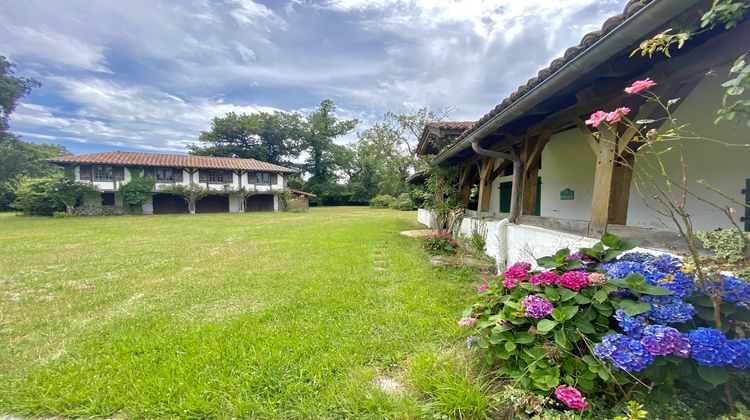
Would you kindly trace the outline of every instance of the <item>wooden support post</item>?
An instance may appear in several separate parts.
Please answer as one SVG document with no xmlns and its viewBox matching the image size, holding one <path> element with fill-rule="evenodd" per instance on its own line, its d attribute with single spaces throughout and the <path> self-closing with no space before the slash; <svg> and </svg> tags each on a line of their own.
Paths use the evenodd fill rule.
<svg viewBox="0 0 750 420">
<path fill-rule="evenodd" d="M 589 225 L 589 236 L 595 237 L 599 237 L 606 231 L 606 227 L 609 220 L 610 200 L 612 189 L 613 170 L 616 156 L 617 140 L 617 134 L 615 129 L 606 124 L 600 126 L 599 132 L 601 137 L 597 146 L 597 156 L 592 203 L 591 215 Z"/>
<path fill-rule="evenodd" d="M 536 138 L 526 139 L 523 144 L 522 157 L 524 164 L 524 171 L 522 191 L 522 198 L 521 215 L 535 215 L 537 197 L 538 179 L 541 160 L 540 157 L 543 149 L 549 141 L 550 137 L 550 133 L 546 131 Z"/>
<path fill-rule="evenodd" d="M 492 190 L 492 182 L 494 178 L 492 176 L 496 159 L 489 157 L 484 159 L 480 168 L 480 186 L 479 191 L 478 212 L 488 212 L 490 207 L 489 207 Z"/>
<path fill-rule="evenodd" d="M 466 166 L 461 169 L 461 173 L 459 179 L 459 204 L 465 208 L 468 208 L 469 201 L 471 194 L 471 180 L 469 176 L 471 172 L 472 166 Z"/>
</svg>

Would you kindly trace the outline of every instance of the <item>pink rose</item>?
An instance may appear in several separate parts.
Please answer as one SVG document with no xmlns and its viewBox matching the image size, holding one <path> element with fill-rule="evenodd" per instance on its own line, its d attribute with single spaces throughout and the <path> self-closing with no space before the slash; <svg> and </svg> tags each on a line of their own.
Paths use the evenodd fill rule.
<svg viewBox="0 0 750 420">
<path fill-rule="evenodd" d="M 658 84 L 649 78 L 644 79 L 646 80 L 640 80 L 636 81 L 630 86 L 625 88 L 624 91 L 629 94 L 635 94 L 640 92 L 643 90 L 647 90 Z"/>
<path fill-rule="evenodd" d="M 623 116 L 627 115 L 630 111 L 630 109 L 626 107 L 621 107 L 619 108 L 618 108 L 614 111 L 607 114 L 605 118 L 607 122 L 616 123 L 620 121 Z"/>
<path fill-rule="evenodd" d="M 555 394 L 556 398 L 562 402 L 567 406 L 572 409 L 579 410 L 585 410 L 587 404 L 585 400 L 580 391 L 573 387 L 565 385 L 559 385 L 555 390 Z"/>
<path fill-rule="evenodd" d="M 485 283 L 483 284 L 477 288 L 477 292 L 480 293 L 486 290 L 490 287 L 488 283 Z"/>
<path fill-rule="evenodd" d="M 608 113 L 604 111 L 600 110 L 593 113 L 588 120 L 585 121 L 586 124 L 595 127 L 597 127 L 603 122 L 607 119 Z"/>
</svg>

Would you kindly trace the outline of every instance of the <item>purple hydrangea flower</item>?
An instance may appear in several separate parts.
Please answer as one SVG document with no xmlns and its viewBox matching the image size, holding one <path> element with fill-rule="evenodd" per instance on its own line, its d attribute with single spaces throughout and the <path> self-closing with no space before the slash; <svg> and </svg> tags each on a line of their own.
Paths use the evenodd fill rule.
<svg viewBox="0 0 750 420">
<path fill-rule="evenodd" d="M 633 296 L 629 289 L 624 288 L 620 288 L 619 290 L 611 292 L 607 295 L 610 297 L 617 298 L 622 298 L 629 297 Z"/>
<path fill-rule="evenodd" d="M 634 262 L 642 264 L 645 264 L 649 262 L 654 259 L 654 255 L 649 253 L 641 252 L 631 252 L 620 255 L 617 259 L 617 261 L 625 261 Z"/>
<path fill-rule="evenodd" d="M 680 269 L 683 265 L 682 261 L 678 258 L 669 254 L 664 254 L 652 258 L 647 264 L 648 269 L 653 273 L 675 274 L 680 273 Z"/>
<path fill-rule="evenodd" d="M 675 296 L 643 296 L 641 301 L 651 304 L 651 309 L 644 315 L 650 320 L 660 324 L 668 324 L 683 323 L 688 321 L 697 313 L 692 304 L 687 303 Z"/>
<path fill-rule="evenodd" d="M 715 293 L 721 296 L 724 301 L 734 302 L 738 306 L 745 308 L 748 308 L 750 301 L 750 283 L 736 277 L 728 276 L 723 276 L 718 281 L 710 282 L 706 285 L 707 292 L 711 294 Z"/>
<path fill-rule="evenodd" d="M 638 338 L 642 335 L 644 327 L 648 324 L 643 316 L 632 317 L 627 315 L 621 310 L 617 310 L 614 315 L 615 319 L 619 321 L 618 324 L 625 334 L 629 336 L 634 338 Z"/>
<path fill-rule="evenodd" d="M 643 329 L 643 335 L 639 342 L 653 355 L 657 356 L 674 355 L 679 357 L 686 358 L 690 356 L 691 345 L 689 340 L 677 330 L 673 328 L 660 325 L 649 325 Z"/>
<path fill-rule="evenodd" d="M 722 332 L 716 329 L 701 327 L 687 333 L 686 336 L 690 342 L 691 346 L 691 356 L 698 364 L 712 367 L 721 366 L 732 364 L 737 354 L 733 348 L 729 345 L 729 341 Z"/>
<path fill-rule="evenodd" d="M 739 369 L 750 369 L 750 339 L 736 339 L 734 340 L 730 340 L 729 343 L 730 348 L 734 351 L 736 355 L 732 362 L 732 366 Z"/>
<path fill-rule="evenodd" d="M 525 316 L 533 318 L 543 318 L 550 314 L 554 310 L 553 304 L 549 301 L 537 295 L 529 295 L 524 298 L 522 302 L 524 308 Z"/>
<path fill-rule="evenodd" d="M 654 361 L 654 356 L 638 341 L 621 334 L 611 334 L 604 337 L 601 343 L 595 345 L 593 354 L 602 359 L 611 361 L 614 365 L 629 372 L 640 372 Z"/>
<path fill-rule="evenodd" d="M 647 267 L 643 263 L 628 261 L 616 261 L 602 264 L 598 267 L 605 270 L 608 278 L 613 279 L 624 278 L 631 274 L 638 273 L 643 274 L 647 272 Z"/>
<path fill-rule="evenodd" d="M 471 349 L 470 348 L 474 345 L 473 344 L 480 340 L 478 336 L 468 336 L 466 340 L 467 348 Z"/>
<path fill-rule="evenodd" d="M 566 264 L 569 263 L 574 260 L 579 260 L 583 262 L 585 264 L 593 262 L 595 260 L 588 255 L 581 252 L 575 252 L 566 257 L 564 261 Z"/>
<path fill-rule="evenodd" d="M 676 274 L 652 273 L 648 273 L 644 275 L 648 283 L 652 285 L 664 287 L 673 292 L 673 296 L 680 298 L 684 298 L 690 296 L 696 289 L 692 276 L 679 272 Z"/>
</svg>

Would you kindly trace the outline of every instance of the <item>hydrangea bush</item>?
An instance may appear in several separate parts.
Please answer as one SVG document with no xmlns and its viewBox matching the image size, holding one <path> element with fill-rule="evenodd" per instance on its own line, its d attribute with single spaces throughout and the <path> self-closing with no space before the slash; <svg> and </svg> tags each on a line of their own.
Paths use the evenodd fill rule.
<svg viewBox="0 0 750 420">
<path fill-rule="evenodd" d="M 563 248 L 551 256 L 538 259 L 536 270 L 528 262 L 518 262 L 509 267 L 496 281 L 484 284 L 478 289 L 478 301 L 465 312 L 459 324 L 467 330 L 467 345 L 480 351 L 487 362 L 494 365 L 516 385 L 545 396 L 554 397 L 564 407 L 575 410 L 586 409 L 586 395 L 623 397 L 625 388 L 644 387 L 652 393 L 670 394 L 678 383 L 710 389 L 729 380 L 731 372 L 750 368 L 750 340 L 745 329 L 750 318 L 750 284 L 726 274 L 707 287 L 699 286 L 689 267 L 676 257 L 635 252 L 625 253 L 638 245 L 637 241 L 627 241 L 606 233 L 598 244 L 575 253 Z M 722 298 L 721 312 L 723 331 L 715 328 L 712 299 L 718 295 Z"/>
</svg>

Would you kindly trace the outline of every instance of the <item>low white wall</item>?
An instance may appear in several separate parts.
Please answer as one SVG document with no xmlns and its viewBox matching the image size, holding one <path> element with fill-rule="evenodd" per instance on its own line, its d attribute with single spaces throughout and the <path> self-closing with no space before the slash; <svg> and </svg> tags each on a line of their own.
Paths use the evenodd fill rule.
<svg viewBox="0 0 750 420">
<path fill-rule="evenodd" d="M 419 208 L 417 214 L 417 219 L 419 223 L 424 225 L 431 229 L 437 229 L 437 223 L 436 219 L 431 211 L 425 209 Z"/>
<path fill-rule="evenodd" d="M 505 270 L 508 265 L 517 262 L 528 262 L 536 267 L 536 259 L 553 254 L 561 248 L 569 248 L 573 252 L 584 247 L 590 247 L 599 241 L 597 239 L 533 226 L 509 223 L 507 219 L 489 218 L 463 217 L 459 231 L 460 236 L 469 236 L 475 231 L 483 232 L 486 242 L 485 253 L 495 259 L 498 272 Z M 418 209 L 418 222 L 427 226 L 432 216 L 430 211 L 423 209 Z M 647 248 L 637 247 L 632 251 L 645 252 L 659 255 L 665 252 Z"/>
</svg>

